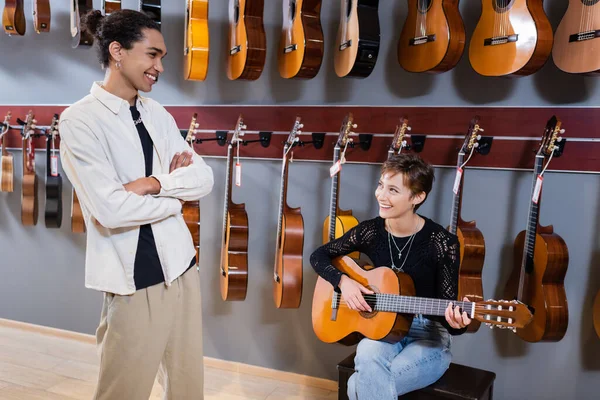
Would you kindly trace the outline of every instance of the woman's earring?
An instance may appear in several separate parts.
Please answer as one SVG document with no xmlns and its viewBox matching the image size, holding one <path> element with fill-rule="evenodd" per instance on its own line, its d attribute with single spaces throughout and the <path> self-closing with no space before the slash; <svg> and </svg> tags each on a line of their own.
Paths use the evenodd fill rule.
<svg viewBox="0 0 600 400">
<path fill-rule="evenodd" d="M 121 68 L 121 64 L 120 61 L 117 61 L 116 64 L 117 69 L 120 69 Z"/>
</svg>

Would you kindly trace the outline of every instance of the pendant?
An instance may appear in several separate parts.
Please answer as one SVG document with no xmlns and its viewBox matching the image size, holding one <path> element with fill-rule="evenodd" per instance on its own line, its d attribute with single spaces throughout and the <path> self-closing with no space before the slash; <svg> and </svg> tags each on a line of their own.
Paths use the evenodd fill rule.
<svg viewBox="0 0 600 400">
<path fill-rule="evenodd" d="M 399 252 L 399 254 L 398 258 L 401 259 L 402 255 L 402 252 Z"/>
</svg>

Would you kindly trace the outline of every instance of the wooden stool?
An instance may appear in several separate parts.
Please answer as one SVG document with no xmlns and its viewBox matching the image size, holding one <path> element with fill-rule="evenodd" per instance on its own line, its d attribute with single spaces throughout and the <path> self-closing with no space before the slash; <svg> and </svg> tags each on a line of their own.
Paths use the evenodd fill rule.
<svg viewBox="0 0 600 400">
<path fill-rule="evenodd" d="M 465 400 L 492 400 L 493 392 L 493 385 L 496 375 L 495 373 L 466 366 L 458 364 L 451 363 L 448 369 L 445 373 L 438 381 L 427 387 L 398 397 L 399 400 L 425 400 L 442 399 Z M 354 372 L 354 361 L 355 353 L 353 353 L 337 365 L 339 376 L 338 386 L 339 390 L 338 395 L 338 400 L 348 400 L 347 391 L 347 383 L 349 378 Z"/>
</svg>

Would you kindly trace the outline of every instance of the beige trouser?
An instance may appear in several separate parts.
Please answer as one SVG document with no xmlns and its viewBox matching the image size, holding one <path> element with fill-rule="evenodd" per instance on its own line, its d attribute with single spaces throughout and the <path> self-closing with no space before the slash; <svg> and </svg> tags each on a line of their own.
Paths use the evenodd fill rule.
<svg viewBox="0 0 600 400">
<path fill-rule="evenodd" d="M 194 265 L 168 287 L 162 283 L 139 291 L 129 296 L 105 294 L 100 323 L 96 332 L 97 343 L 100 356 L 100 372 L 94 400 L 148 400 L 160 365 L 161 371 L 160 381 L 165 390 L 164 399 L 174 400 L 203 399 L 203 380 L 202 316 L 199 273 Z"/>
</svg>

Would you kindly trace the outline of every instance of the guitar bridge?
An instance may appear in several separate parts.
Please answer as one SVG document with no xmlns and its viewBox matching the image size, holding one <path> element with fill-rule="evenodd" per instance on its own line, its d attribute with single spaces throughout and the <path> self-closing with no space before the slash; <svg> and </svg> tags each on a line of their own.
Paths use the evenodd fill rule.
<svg viewBox="0 0 600 400">
<path fill-rule="evenodd" d="M 234 55 L 240 52 L 241 50 L 241 45 L 237 45 L 230 49 L 230 52 L 229 50 L 230 55 Z"/>
<path fill-rule="evenodd" d="M 424 44 L 435 41 L 436 37 L 435 33 L 430 35 L 422 36 L 413 38 L 409 40 L 409 46 L 414 46 Z"/>
<path fill-rule="evenodd" d="M 283 51 L 285 55 L 286 54 L 291 53 L 293 51 L 297 50 L 297 44 L 293 44 L 293 45 L 286 46 Z"/>
<path fill-rule="evenodd" d="M 600 37 L 600 30 L 592 30 L 594 31 L 590 31 L 573 34 L 569 36 L 569 43 L 582 41 L 589 40 L 599 37 Z"/>
<path fill-rule="evenodd" d="M 518 34 L 512 34 L 514 35 L 504 36 L 499 36 L 485 39 L 484 42 L 484 46 L 491 46 L 505 44 L 515 42 L 519 41 L 518 40 Z"/>
<path fill-rule="evenodd" d="M 339 50 L 342 51 L 352 46 L 352 40 L 347 40 L 349 41 L 344 42 L 339 46 Z"/>
</svg>

